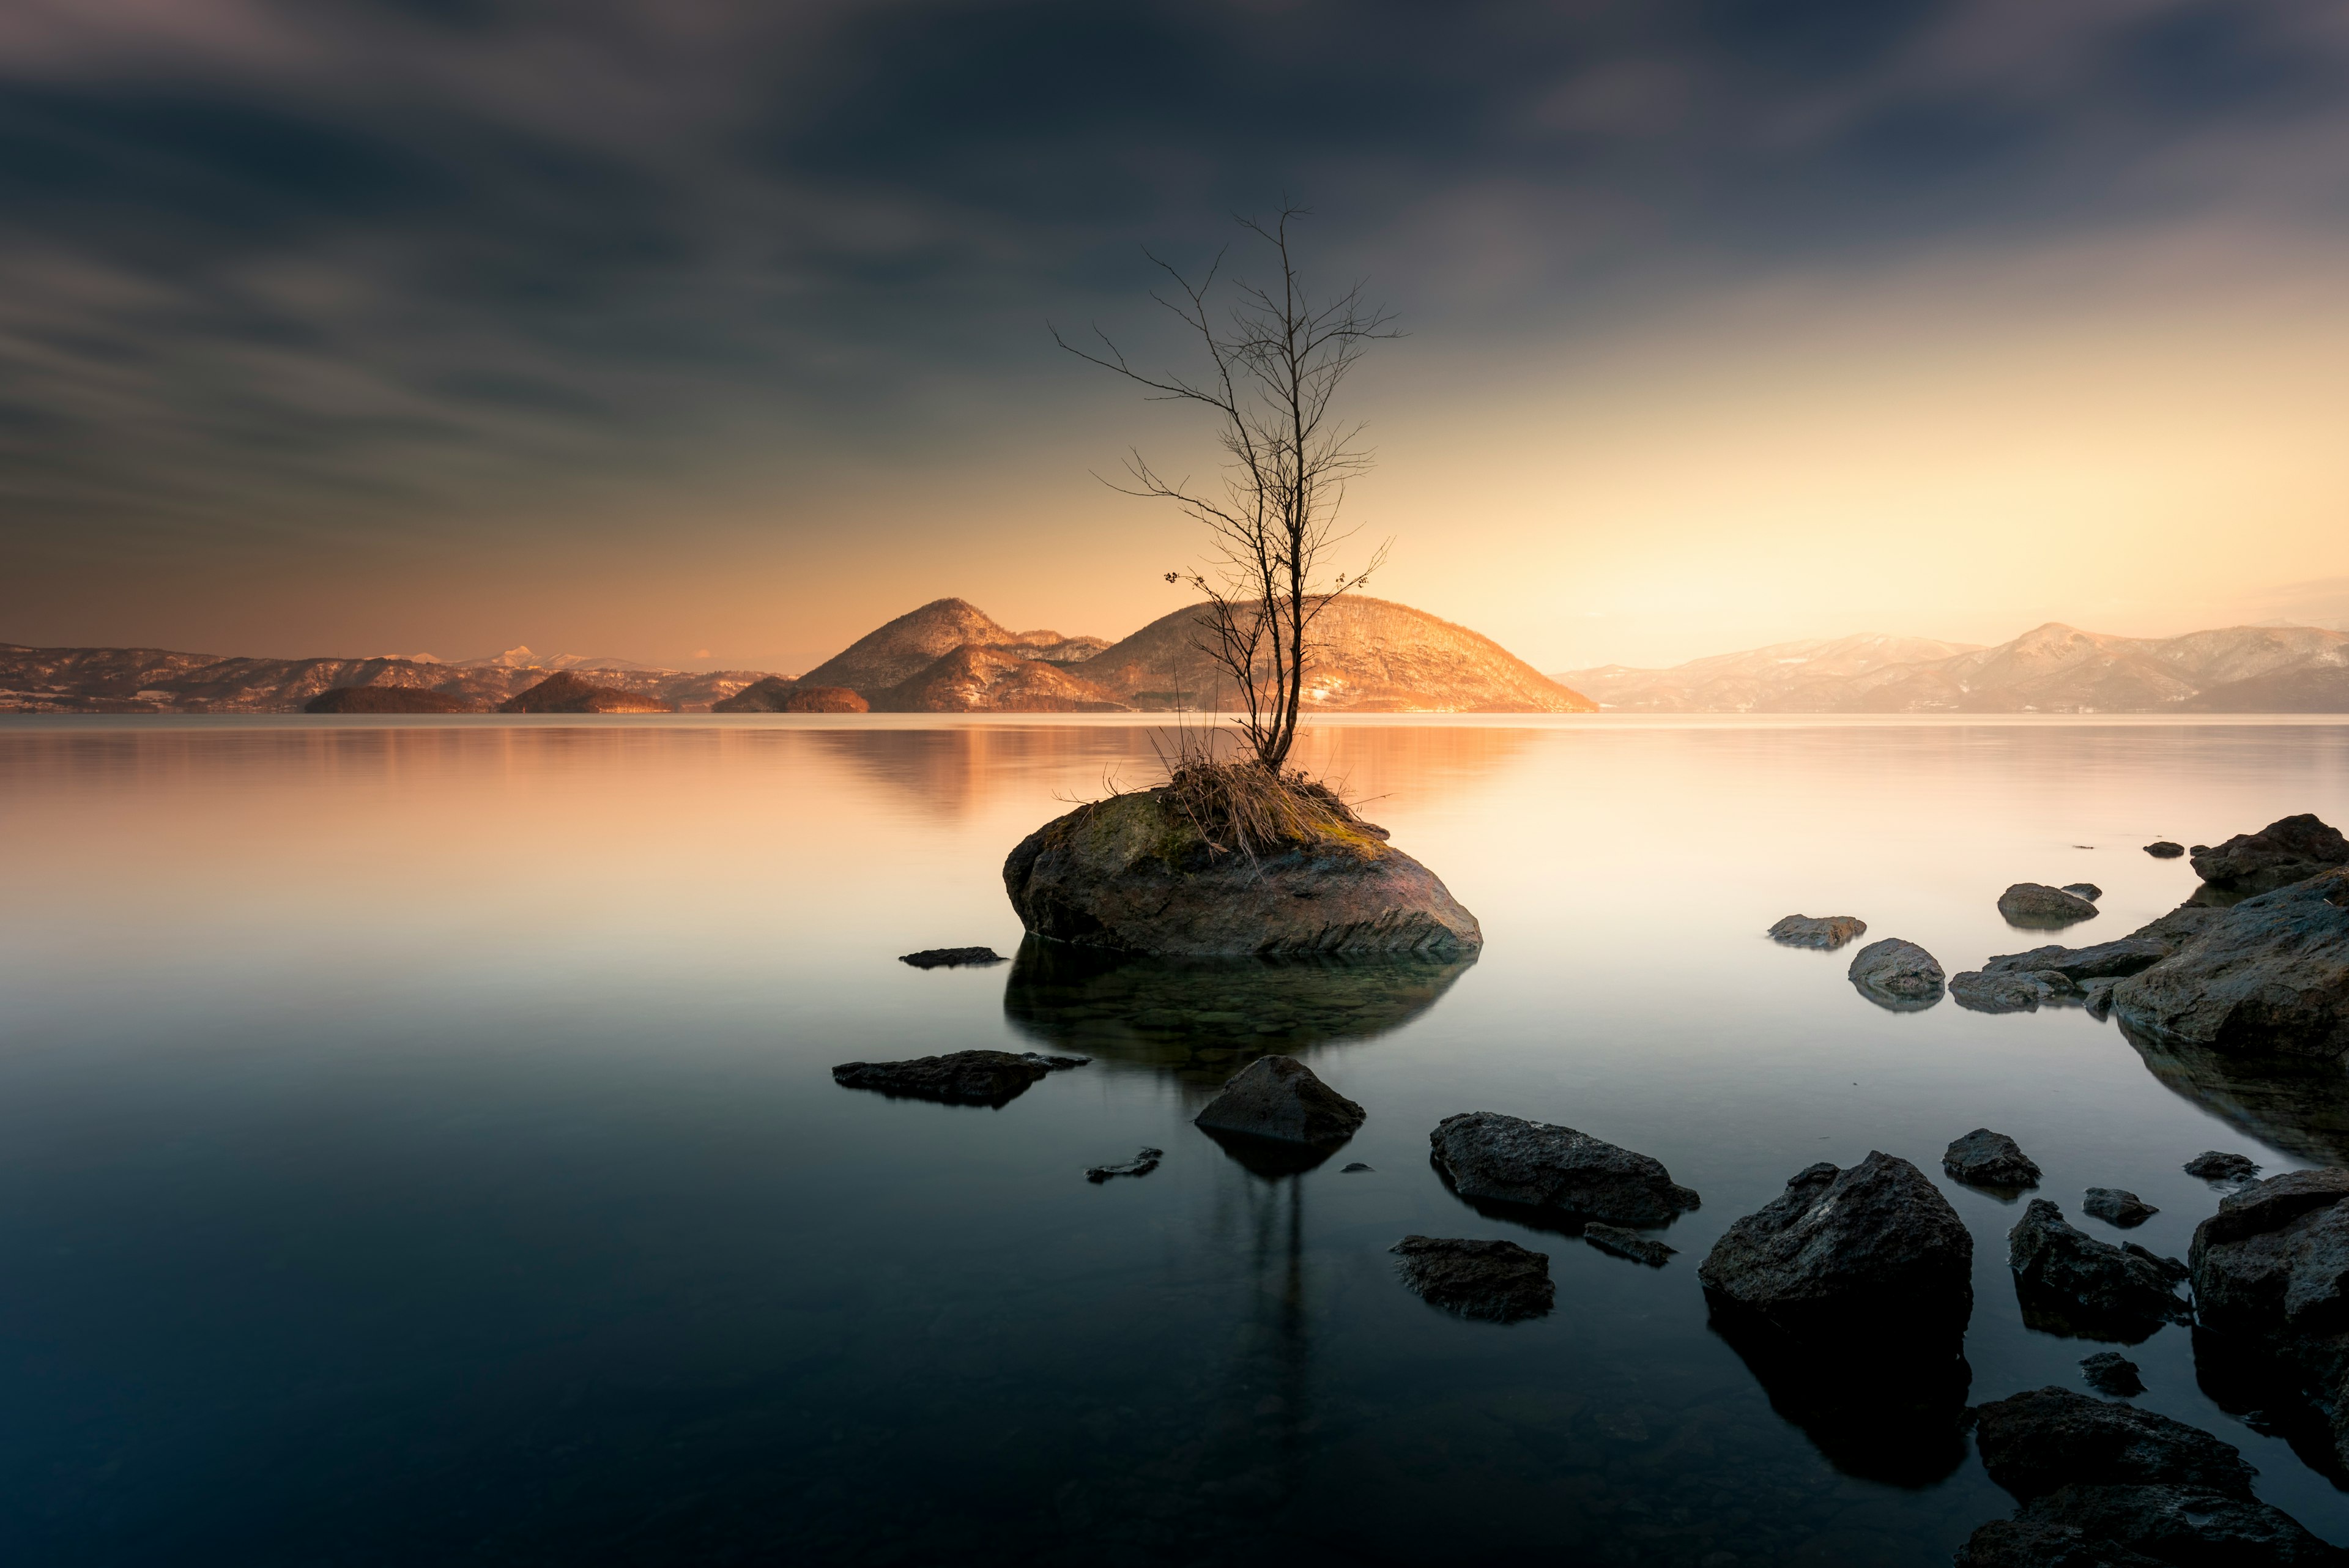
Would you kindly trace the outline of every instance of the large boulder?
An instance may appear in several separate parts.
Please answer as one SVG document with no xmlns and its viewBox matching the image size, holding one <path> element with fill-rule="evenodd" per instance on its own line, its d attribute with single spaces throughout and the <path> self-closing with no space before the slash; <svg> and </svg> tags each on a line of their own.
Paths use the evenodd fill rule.
<svg viewBox="0 0 2349 1568">
<path fill-rule="evenodd" d="M 1946 1175 L 1971 1185 L 2010 1188 L 2035 1187 L 2043 1177 L 2040 1168 L 2025 1155 L 2013 1137 L 1980 1127 L 1950 1143 L 1941 1161 Z"/>
<path fill-rule="evenodd" d="M 1028 929 L 1043 938 L 1108 950 L 1180 956 L 1268 954 L 1450 954 L 1477 950 L 1484 940 L 1477 921 L 1426 867 L 1384 842 L 1384 831 L 1332 812 L 1328 829 L 1244 850 L 1226 833 L 1214 839 L 1164 786 L 1084 805 L 1048 824 L 1016 846 L 1002 872 L 1009 899 Z"/>
<path fill-rule="evenodd" d="M 1773 924 L 1767 933 L 1771 939 L 1785 945 L 1830 950 L 1839 948 L 1867 931 L 1866 923 L 1856 917 L 1837 916 L 1815 918 L 1797 914 L 1784 917 Z"/>
<path fill-rule="evenodd" d="M 1396 1272 L 1407 1286 L 1433 1305 L 1462 1317 L 1506 1324 L 1547 1314 L 1554 1305 L 1555 1291 L 1547 1272 L 1548 1256 L 1504 1240 L 1452 1239 L 1408 1235 L 1390 1250 L 1401 1258 Z"/>
<path fill-rule="evenodd" d="M 1884 939 L 1860 949 L 1847 970 L 1847 979 L 1868 999 L 1895 1011 L 1910 1011 L 1930 1006 L 1940 999 L 1947 982 L 1946 973 L 1930 953 L 1913 943 L 1899 939 Z"/>
<path fill-rule="evenodd" d="M 2288 1173 L 2251 1184 L 2222 1199 L 2218 1212 L 2198 1226 L 2189 1251 L 2189 1264 L 2203 1325 L 2209 1332 L 2288 1368 L 2331 1425 L 2336 1452 L 2349 1464 L 2349 1168 L 2327 1168 Z"/>
<path fill-rule="evenodd" d="M 2066 976 L 2052 971 L 2035 972 L 2009 970 L 1962 971 L 1949 980 L 1950 996 L 1961 1006 L 1971 1011 L 1993 1013 L 2034 1011 L 2041 1006 L 2074 1001 L 2080 995 Z"/>
<path fill-rule="evenodd" d="M 2126 1023 L 2154 1035 L 2246 1055 L 2291 1052 L 2335 1057 L 2349 1050 L 2349 869 L 2336 868 L 2220 909 L 2204 910 L 2197 932 L 2181 940 L 2168 957 L 2118 983 L 2111 992 L 2111 1007 Z"/>
<path fill-rule="evenodd" d="M 832 1068 L 835 1082 L 846 1087 L 876 1091 L 889 1096 L 931 1100 L 952 1104 L 1001 1106 L 1049 1074 L 1085 1064 L 1086 1058 L 986 1050 L 972 1050 L 895 1062 L 849 1062 Z"/>
<path fill-rule="evenodd" d="M 2075 950 L 2054 943 L 2021 953 L 1993 956 L 1983 964 L 1983 972 L 2054 973 L 2075 983 L 2101 978 L 2122 977 L 2137 973 L 2170 955 L 2177 943 L 2133 935 Z"/>
<path fill-rule="evenodd" d="M 2252 894 L 2273 890 L 2311 877 L 2329 868 L 2349 864 L 2349 838 L 2309 813 L 2282 818 L 2254 834 L 2239 835 L 2214 847 L 2198 847 L 2191 858 L 2192 867 L 2206 883 L 2227 892 Z"/>
<path fill-rule="evenodd" d="M 1699 1279 L 1712 1295 L 1794 1334 L 1879 1334 L 1890 1325 L 1919 1330 L 1962 1324 L 1971 1313 L 1972 1241 L 1962 1221 L 1934 1184 L 1909 1161 L 1877 1151 L 1846 1170 L 1822 1161 L 1794 1176 L 1780 1198 L 1733 1223 L 1699 1266 Z"/>
<path fill-rule="evenodd" d="M 1491 1111 L 1448 1116 L 1431 1134 L 1431 1158 L 1458 1195 L 1473 1201 L 1558 1210 L 1571 1216 L 1630 1226 L 1660 1226 L 1701 1204 L 1698 1193 L 1675 1184 L 1661 1162 L 1566 1127 L 1538 1123 Z"/>
<path fill-rule="evenodd" d="M 2164 1322 L 2191 1322 L 2192 1309 L 2175 1294 L 2175 1285 L 2186 1277 L 2186 1265 L 2158 1256 L 2133 1243 L 2114 1244 L 2091 1236 L 2066 1222 L 2057 1204 L 2035 1198 L 2009 1233 L 2009 1259 L 2019 1293 L 2031 1315 L 2055 1318 L 2071 1330 L 2095 1337 L 2139 1338 Z"/>
<path fill-rule="evenodd" d="M 2092 900 L 2061 888 L 2032 883 L 2012 884 L 1996 900 L 1999 911 L 2011 924 L 2023 927 L 2051 928 L 2073 924 L 2096 916 L 2099 912 Z"/>
<path fill-rule="evenodd" d="M 1364 1123 L 1364 1108 L 1329 1087 L 1303 1064 L 1288 1056 L 1274 1055 L 1258 1059 L 1242 1069 L 1195 1118 L 1195 1125 L 1212 1130 L 1296 1144 L 1331 1145 L 1344 1142 Z"/>
</svg>

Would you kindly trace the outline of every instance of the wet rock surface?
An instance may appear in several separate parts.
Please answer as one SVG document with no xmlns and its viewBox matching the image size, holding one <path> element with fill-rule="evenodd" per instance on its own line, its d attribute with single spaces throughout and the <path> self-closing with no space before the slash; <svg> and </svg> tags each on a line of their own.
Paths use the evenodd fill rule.
<svg viewBox="0 0 2349 1568">
<path fill-rule="evenodd" d="M 899 961 L 918 969 L 984 965 L 1006 961 L 1005 957 L 986 947 L 963 947 L 926 950 L 900 956 Z"/>
<path fill-rule="evenodd" d="M 2012 884 L 1997 899 L 1997 909 L 2011 925 L 2036 928 L 2055 928 L 2073 924 L 2095 917 L 2099 911 L 2088 898 L 2057 887 L 2031 883 Z"/>
<path fill-rule="evenodd" d="M 2067 978 L 2053 971 L 2037 972 L 2011 970 L 1996 971 L 1963 971 L 1951 978 L 1948 990 L 1952 1000 L 1970 1011 L 1996 1013 L 2035 1011 L 2040 1007 L 2075 1000 L 2076 992 Z"/>
<path fill-rule="evenodd" d="M 1328 1086 L 1309 1067 L 1288 1056 L 1273 1055 L 1252 1062 L 1226 1084 L 1221 1093 L 1193 1119 L 1201 1127 L 1280 1142 L 1331 1146 L 1348 1139 L 1367 1117 L 1362 1107 Z"/>
<path fill-rule="evenodd" d="M 2349 1168 L 2329 1168 L 2287 1173 L 2255 1183 L 2222 1199 L 2218 1212 L 2198 1226 L 2189 1254 L 2203 1324 L 2209 1332 L 2259 1351 L 2295 1375 L 2309 1402 L 2328 1421 L 2337 1456 L 2349 1464 Z"/>
<path fill-rule="evenodd" d="M 2121 1228 L 2134 1228 L 2158 1212 L 2158 1209 L 2146 1203 L 2132 1192 L 2123 1189 L 2102 1188 L 2086 1189 L 2081 1207 L 2084 1212 Z"/>
<path fill-rule="evenodd" d="M 1117 1177 L 1139 1177 L 1146 1175 L 1157 1168 L 1164 1155 L 1164 1150 L 1145 1146 L 1129 1161 L 1090 1168 L 1085 1174 L 1089 1181 L 1099 1184 Z"/>
<path fill-rule="evenodd" d="M 2100 1352 L 2083 1358 L 2080 1364 L 2084 1376 L 2091 1387 L 2108 1397 L 2126 1397 L 2143 1393 L 2145 1389 L 2137 1366 L 2116 1352 Z"/>
<path fill-rule="evenodd" d="M 1922 948 L 1900 939 L 1885 939 L 1862 948 L 1850 964 L 1847 977 L 1868 999 L 1895 1011 L 1911 1011 L 1931 1006 L 1940 999 L 1947 983 L 1946 973 L 1937 961 Z"/>
<path fill-rule="evenodd" d="M 1113 950 L 1168 955 L 1455 953 L 1482 947 L 1481 928 L 1429 869 L 1383 841 L 1383 831 L 1370 828 L 1278 846 L 1253 855 L 1217 846 L 1178 809 L 1164 787 L 1084 805 L 1041 827 L 1013 849 L 1003 868 L 1007 894 L 1027 929 L 1045 939 Z"/>
<path fill-rule="evenodd" d="M 2156 1034 L 2217 1049 L 2249 1054 L 2300 1053 L 2337 1057 L 2349 1051 L 2349 870 L 2336 869 L 2205 914 L 2197 932 L 2178 942 L 2173 954 L 2115 987 L 2112 1010 L 2131 1025 Z"/>
<path fill-rule="evenodd" d="M 2009 1234 L 2009 1262 L 2027 1310 L 2066 1320 L 2072 1331 L 2094 1337 L 2137 1338 L 2164 1322 L 2191 1322 L 2192 1308 L 2175 1294 L 2175 1285 L 2186 1277 L 2187 1266 L 2130 1243 L 2116 1244 L 2090 1236 L 2065 1221 L 2057 1204 L 2033 1199 Z"/>
<path fill-rule="evenodd" d="M 1677 1250 L 1622 1227 L 1594 1221 L 1584 1226 L 1583 1238 L 1589 1245 L 1610 1254 L 1660 1268 Z"/>
<path fill-rule="evenodd" d="M 2095 979 L 2124 977 L 2147 969 L 2173 952 L 2177 943 L 2134 935 L 2075 950 L 2054 943 L 2020 953 L 1995 956 L 1984 961 L 1983 972 L 2017 971 L 2052 973 L 2076 983 Z"/>
<path fill-rule="evenodd" d="M 2181 1168 L 2186 1174 L 2213 1181 L 2243 1181 L 2256 1177 L 2261 1167 L 2240 1153 L 2207 1150 L 2184 1163 Z"/>
<path fill-rule="evenodd" d="M 1946 1198 L 1912 1163 L 1874 1150 L 1847 1170 L 1822 1162 L 1795 1175 L 1779 1199 L 1733 1223 L 1699 1266 L 1699 1279 L 1711 1293 L 1790 1334 L 1809 1335 L 1903 1325 L 1922 1335 L 1964 1323 L 1971 1311 L 1971 1237 Z"/>
<path fill-rule="evenodd" d="M 1447 1239 L 1410 1234 L 1390 1250 L 1400 1258 L 1396 1272 L 1407 1286 L 1432 1304 L 1464 1317 L 1504 1324 L 1547 1314 L 1555 1303 L 1555 1288 L 1548 1275 L 1548 1256 L 1503 1240 Z"/>
<path fill-rule="evenodd" d="M 1983 1525 L 1960 1552 L 1956 1562 L 1981 1567 L 2048 1563 L 2292 1564 L 2334 1563 L 2342 1555 L 2279 1510 L 2257 1501 L 2251 1489 L 2254 1472 L 2233 1447 L 2197 1428 L 2148 1411 L 2058 1387 L 2045 1387 L 1982 1405 L 1975 1411 L 1977 1447 L 1992 1480 L 2023 1501 L 2015 1519 Z"/>
<path fill-rule="evenodd" d="M 831 1069 L 835 1082 L 846 1087 L 876 1091 L 887 1096 L 963 1105 L 1001 1106 L 1050 1073 L 1086 1064 L 1087 1058 L 974 1050 L 895 1062 L 850 1062 Z"/>
<path fill-rule="evenodd" d="M 1701 1204 L 1698 1193 L 1674 1183 L 1661 1162 L 1571 1128 L 1490 1112 L 1475 1112 L 1448 1116 L 1430 1134 L 1431 1158 L 1454 1192 L 1468 1199 L 1528 1209 L 1548 1210 L 1619 1225 L 1656 1227 Z"/>
<path fill-rule="evenodd" d="M 2340 832 L 2309 813 L 2284 817 L 2252 834 L 2239 835 L 2216 846 L 2195 848 L 2192 867 L 2204 882 L 2230 893 L 2258 894 L 2286 887 L 2349 863 L 2349 843 Z"/>
<path fill-rule="evenodd" d="M 2011 1137 L 1985 1128 L 1978 1128 L 1950 1143 L 1941 1160 L 1946 1175 L 1971 1185 L 2015 1189 L 2035 1187 L 2043 1173 Z"/>
<path fill-rule="evenodd" d="M 2144 852 L 2154 857 L 2166 859 L 2182 857 L 2186 853 L 2185 846 L 2173 841 L 2158 840 L 2144 846 Z"/>
<path fill-rule="evenodd" d="M 2060 890 L 2095 903 L 2101 898 L 2103 891 L 2100 887 L 2092 883 L 2082 882 L 2063 885 Z"/>
<path fill-rule="evenodd" d="M 1775 922 L 1767 932 L 1771 939 L 1785 945 L 1829 950 L 1839 948 L 1867 931 L 1866 923 L 1855 917 L 1840 916 L 1816 918 L 1800 915 L 1789 915 Z"/>
</svg>

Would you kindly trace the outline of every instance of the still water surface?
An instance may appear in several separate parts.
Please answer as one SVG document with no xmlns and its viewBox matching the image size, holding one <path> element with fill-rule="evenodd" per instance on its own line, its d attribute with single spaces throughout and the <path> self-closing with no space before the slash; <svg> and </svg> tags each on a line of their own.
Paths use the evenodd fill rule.
<svg viewBox="0 0 2349 1568">
<path fill-rule="evenodd" d="M 2086 1185 L 2129 1187 L 2163 1210 L 2136 1238 L 2176 1254 L 2218 1196 L 2178 1166 L 2206 1147 L 2244 1150 L 2273 1170 L 2349 1158 L 2349 1095 L 2329 1071 L 2283 1090 L 2212 1062 L 2152 1058 L 2083 1012 L 1888 1013 L 1844 982 L 1847 956 L 1778 949 L 1759 934 L 1783 913 L 1855 914 L 1961 969 L 2044 939 L 2006 929 L 1992 901 L 2013 880 L 2100 883 L 2104 913 L 2072 940 L 2119 936 L 2186 896 L 2191 871 L 2138 850 L 2156 836 L 2206 843 L 2298 810 L 2349 816 L 2349 728 L 2335 723 L 1409 722 L 1323 725 L 1307 746 L 1481 918 L 1489 945 L 1473 966 L 1175 972 L 1042 962 L 919 973 L 894 961 L 916 947 L 1020 943 L 998 874 L 1007 848 L 1069 801 L 1152 776 L 1151 731 L 1106 722 L 934 722 L 752 720 L 14 722 L 0 741 L 0 1562 L 100 1564 L 1396 1563 L 1516 1549 L 1597 1563 L 1941 1563 L 1975 1524 L 2011 1507 L 1961 1440 L 1939 1459 L 1807 1427 L 1804 1368 L 1753 1368 L 1710 1327 L 1692 1269 L 1714 1236 L 1807 1164 L 1887 1149 L 1939 1174 L 1942 1146 L 1978 1125 L 2018 1137 L 2072 1219 Z M 1704 1202 L 1664 1234 L 1680 1254 L 1655 1272 L 1455 1199 L 1428 1167 L 1427 1133 L 1444 1115 L 1484 1107 L 1563 1123 L 1661 1158 Z M 1370 1115 L 1342 1155 L 1303 1173 L 1253 1172 L 1187 1123 L 1223 1075 L 1266 1048 L 1299 1054 Z M 2261 1468 L 2262 1496 L 2349 1542 L 2349 1500 L 2166 1328 L 2135 1349 L 2153 1407 L 2220 1433 Z M 1386 1249 L 1407 1233 L 1508 1237 L 1549 1253 L 1558 1310 L 1511 1328 L 1448 1318 L 1401 1289 Z M 1977 1241 L 1971 1399 L 2077 1379 L 2087 1344 L 2025 1327 L 2002 1259 L 2016 1205 L 1943 1181 Z M 1097 1058 L 994 1111 L 898 1101 L 835 1087 L 831 1064 L 974 1047 L 1075 1050 Z M 1151 1144 L 1168 1155 L 1152 1176 L 1092 1186 L 1081 1173 Z"/>
</svg>

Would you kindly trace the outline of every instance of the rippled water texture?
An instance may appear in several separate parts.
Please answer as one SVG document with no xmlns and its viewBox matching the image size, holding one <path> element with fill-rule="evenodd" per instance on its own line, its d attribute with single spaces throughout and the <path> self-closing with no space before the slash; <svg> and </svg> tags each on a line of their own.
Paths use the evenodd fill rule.
<svg viewBox="0 0 2349 1568">
<path fill-rule="evenodd" d="M 998 968 L 914 971 L 895 956 L 919 947 L 1019 943 L 998 870 L 1016 839 L 1110 777 L 1148 782 L 1150 732 L 1106 724 L 622 721 L 418 723 L 22 722 L 0 731 L 0 1559 L 20 1563 L 1414 1563 L 1511 1550 L 1599 1563 L 1941 1563 L 1975 1524 L 2009 1510 L 1961 1436 L 1855 1430 L 1833 1413 L 1836 1368 L 1745 1358 L 1710 1328 L 1693 1268 L 1715 1235 L 1808 1163 L 1889 1150 L 1939 1174 L 1944 1144 L 1980 1125 L 2016 1136 L 2073 1219 L 2086 1185 L 2129 1187 L 2163 1210 L 2136 1238 L 2178 1254 L 2217 1194 L 2178 1167 L 2204 1147 L 2245 1150 L 2272 1169 L 2349 1158 L 2349 1095 L 2331 1067 L 2281 1083 L 2213 1058 L 2148 1054 L 2081 1012 L 1893 1013 L 1854 992 L 1841 955 L 1779 949 L 1760 935 L 1781 914 L 1854 914 L 1961 969 L 2046 939 L 2005 928 L 1992 902 L 2013 880 L 2101 883 L 2104 913 L 2071 940 L 2117 937 L 2184 897 L 2191 871 L 2139 852 L 2154 837 L 2206 843 L 2298 810 L 2349 820 L 2349 730 L 2336 724 L 1409 722 L 1319 728 L 1309 748 L 1481 918 L 1490 944 L 1474 965 L 1208 969 L 1092 966 L 1030 952 Z M 1477 1108 L 1559 1121 L 1658 1157 L 1704 1201 L 1664 1235 L 1680 1254 L 1653 1271 L 1457 1200 L 1428 1166 L 1427 1133 L 1444 1115 Z M 1251 1168 L 1187 1121 L 1223 1075 L 1265 1049 L 1299 1054 L 1370 1115 L 1342 1156 L 1308 1168 Z M 2333 1541 L 2349 1541 L 2349 1501 L 2194 1350 L 2172 1327 L 2136 1347 L 2152 1407 L 2220 1433 L 2261 1469 L 2261 1492 Z M 1511 1327 L 1446 1317 L 1401 1288 L 1387 1249 L 1405 1233 L 1509 1238 L 1550 1253 L 1557 1312 Z M 2016 1206 L 1943 1182 L 1978 1244 L 1969 1399 L 2063 1382 L 2096 1345 L 2026 1328 L 2002 1260 Z M 1070 1050 L 1097 1058 L 989 1111 L 837 1088 L 829 1065 L 968 1047 Z M 1091 1184 L 1084 1170 L 1164 1147 L 1154 1173 Z"/>
</svg>

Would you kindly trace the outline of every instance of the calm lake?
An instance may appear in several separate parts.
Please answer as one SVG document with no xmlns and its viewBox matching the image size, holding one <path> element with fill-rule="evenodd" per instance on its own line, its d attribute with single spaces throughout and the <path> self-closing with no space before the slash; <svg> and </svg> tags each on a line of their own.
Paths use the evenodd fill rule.
<svg viewBox="0 0 2349 1568">
<path fill-rule="evenodd" d="M 1780 949 L 1761 934 L 1781 914 L 1853 914 L 1962 970 L 2050 939 L 2008 929 L 1992 905 L 2012 881 L 2099 883 L 2103 913 L 2068 940 L 2116 938 L 2185 898 L 2192 871 L 2140 851 L 2156 837 L 2206 844 L 2298 811 L 2349 821 L 2349 724 L 2321 722 L 1479 720 L 1325 722 L 1303 748 L 1481 919 L 1488 946 L 1470 966 L 1112 968 L 1025 951 L 999 877 L 1006 851 L 1071 801 L 1154 781 L 1153 730 L 1103 720 L 688 717 L 638 720 L 17 720 L 0 735 L 0 1562 L 88 1564 L 1416 1563 L 1517 1550 L 1596 1564 L 1941 1564 L 1975 1525 L 2012 1509 L 1965 1444 L 1854 1433 L 1816 1417 L 1813 1368 L 1750 1365 L 1711 1327 L 1693 1269 L 1718 1233 L 1814 1161 L 1898 1153 L 1939 1180 L 1976 1238 L 1971 1401 L 2079 1378 L 2094 1344 L 2026 1327 L 2003 1258 L 2019 1206 L 1943 1179 L 1940 1151 L 1976 1126 L 2013 1134 L 2075 1223 L 2085 1186 L 2128 1187 L 2162 1210 L 2133 1239 L 2178 1256 L 2219 1193 L 2178 1167 L 2203 1148 L 2242 1150 L 2273 1170 L 2349 1160 L 2349 1083 L 2329 1070 L 2283 1085 L 2217 1062 L 2150 1055 L 2082 1011 L 1887 1012 L 1845 981 L 1849 955 Z M 1680 1254 L 1654 1271 L 1460 1201 L 1429 1167 L 1428 1133 L 1444 1115 L 1484 1108 L 1561 1123 L 1657 1157 L 1703 1201 L 1662 1236 Z M 2241 1447 L 2268 1501 L 2349 1543 L 2349 1493 L 2294 1452 L 2292 1432 L 2173 1326 L 2132 1348 L 2155 1407 Z M 1370 1115 L 1344 1151 L 1303 1173 L 1250 1170 L 1188 1122 L 1225 1075 L 1268 1049 L 1298 1055 Z M 1451 1318 L 1402 1289 L 1387 1249 L 1410 1233 L 1512 1239 L 1549 1253 L 1557 1312 L 1511 1327 Z M 975 1047 L 1090 1054 L 998 1110 L 895 1100 L 834 1085 L 831 1065 Z M 1014 963 L 918 972 L 898 953 L 989 943 Z M 1166 1158 L 1142 1179 L 1084 1179 L 1147 1144 Z"/>
</svg>

